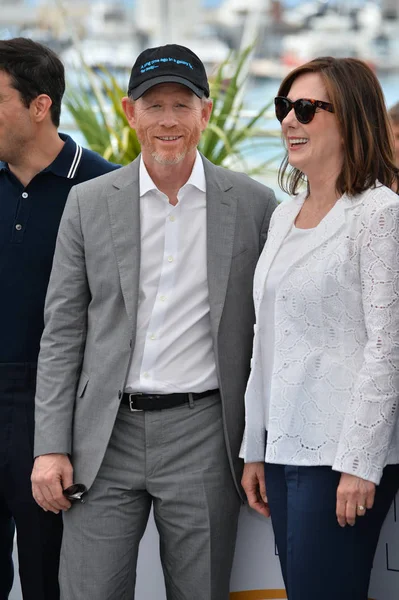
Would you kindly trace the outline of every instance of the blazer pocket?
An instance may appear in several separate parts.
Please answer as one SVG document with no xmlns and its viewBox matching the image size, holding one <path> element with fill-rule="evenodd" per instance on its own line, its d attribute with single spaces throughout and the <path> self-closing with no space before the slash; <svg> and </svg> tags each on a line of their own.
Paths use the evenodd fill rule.
<svg viewBox="0 0 399 600">
<path fill-rule="evenodd" d="M 80 378 L 78 385 L 77 392 L 78 399 L 83 397 L 86 390 L 87 385 L 89 381 L 89 377 L 86 373 L 82 372 Z"/>
<path fill-rule="evenodd" d="M 231 268 L 231 272 L 236 273 L 242 270 L 251 265 L 255 265 L 258 257 L 254 256 L 253 251 L 252 253 L 248 247 L 232 257 Z"/>
<path fill-rule="evenodd" d="M 237 252 L 232 255 L 232 260 L 234 260 L 248 252 L 248 247 L 244 248 L 242 248 L 237 251 Z"/>
</svg>

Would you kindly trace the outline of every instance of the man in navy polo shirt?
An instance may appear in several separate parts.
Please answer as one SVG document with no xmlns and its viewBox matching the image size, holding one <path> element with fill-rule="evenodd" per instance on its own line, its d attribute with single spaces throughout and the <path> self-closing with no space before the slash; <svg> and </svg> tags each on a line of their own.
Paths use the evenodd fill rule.
<svg viewBox="0 0 399 600">
<path fill-rule="evenodd" d="M 41 510 L 32 497 L 30 478 L 33 461 L 34 405 L 36 365 L 43 326 L 43 309 L 60 219 L 71 187 L 117 168 L 93 152 L 83 149 L 68 136 L 57 133 L 62 99 L 65 88 L 64 68 L 57 56 L 47 48 L 24 37 L 0 41 L 0 328 L 0 600 L 7 600 L 13 579 L 12 551 L 15 522 L 17 528 L 20 575 L 24 600 L 55 600 L 59 597 L 58 576 L 59 554 L 62 530 L 61 516 Z"/>
</svg>

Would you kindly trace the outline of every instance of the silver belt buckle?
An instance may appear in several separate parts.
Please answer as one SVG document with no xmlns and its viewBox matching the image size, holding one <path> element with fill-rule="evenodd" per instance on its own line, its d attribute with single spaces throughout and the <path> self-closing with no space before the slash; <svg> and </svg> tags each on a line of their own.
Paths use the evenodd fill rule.
<svg viewBox="0 0 399 600">
<path fill-rule="evenodd" d="M 133 401 L 132 396 L 136 396 L 141 394 L 139 393 L 129 393 L 129 407 L 131 412 L 143 412 L 143 409 L 139 409 L 133 408 Z"/>
</svg>

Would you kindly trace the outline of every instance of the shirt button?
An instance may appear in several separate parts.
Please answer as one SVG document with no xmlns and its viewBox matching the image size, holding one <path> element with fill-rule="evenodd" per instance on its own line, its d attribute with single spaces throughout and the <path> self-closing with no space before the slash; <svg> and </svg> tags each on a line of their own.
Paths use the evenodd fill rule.
<svg viewBox="0 0 399 600">
<path fill-rule="evenodd" d="M 160 301 L 163 302 L 167 301 L 166 300 L 166 296 L 162 295 L 160 297 Z"/>
<path fill-rule="evenodd" d="M 15 228 L 17 231 L 21 231 L 22 229 L 22 225 L 20 224 L 16 224 Z"/>
<path fill-rule="evenodd" d="M 28 193 L 27 192 L 23 192 L 22 194 L 22 198 L 28 198 Z"/>
<path fill-rule="evenodd" d="M 172 256 L 169 256 L 167 260 L 169 261 L 167 262 L 171 262 L 170 263 L 174 261 L 172 260 L 174 260 Z"/>
<path fill-rule="evenodd" d="M 144 372 L 143 375 L 144 378 L 148 379 L 149 377 L 149 373 L 148 372 Z"/>
<path fill-rule="evenodd" d="M 172 215 L 170 215 L 169 218 L 170 221 L 173 222 L 175 221 L 175 217 Z"/>
<path fill-rule="evenodd" d="M 150 337 L 151 340 L 155 340 L 156 338 L 156 337 L 153 333 Z"/>
</svg>

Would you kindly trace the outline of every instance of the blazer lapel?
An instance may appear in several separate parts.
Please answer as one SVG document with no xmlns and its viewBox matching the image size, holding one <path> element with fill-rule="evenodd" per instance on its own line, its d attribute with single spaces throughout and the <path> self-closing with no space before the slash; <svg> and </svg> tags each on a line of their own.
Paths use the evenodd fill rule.
<svg viewBox="0 0 399 600">
<path fill-rule="evenodd" d="M 254 286 L 254 300 L 255 310 L 257 311 L 263 294 L 264 284 L 271 265 L 281 246 L 304 202 L 304 198 L 300 197 L 284 205 L 271 217 L 274 219 L 274 224 L 268 234 L 266 244 L 258 262 L 257 268 L 255 273 Z"/>
<path fill-rule="evenodd" d="M 255 275 L 254 284 L 254 302 L 257 315 L 261 303 L 265 287 L 265 282 L 272 263 L 295 220 L 305 200 L 305 195 L 302 194 L 289 203 L 276 213 L 274 226 L 268 236 L 264 251 L 261 256 Z M 353 206 L 353 202 L 344 195 L 340 198 L 329 212 L 314 230 L 303 242 L 298 248 L 294 258 L 283 277 L 297 264 L 307 255 L 313 253 L 335 235 L 345 223 L 345 210 Z"/>
<path fill-rule="evenodd" d="M 136 322 L 139 285 L 140 255 L 140 208 L 139 185 L 139 165 L 140 157 L 125 168 L 120 170 L 120 178 L 114 182 L 115 192 L 109 196 L 107 200 L 114 248 L 119 272 L 121 287 L 128 316 L 134 328 Z"/>
<path fill-rule="evenodd" d="M 294 267 L 299 262 L 308 254 L 313 253 L 335 235 L 345 224 L 345 211 L 348 204 L 348 198 L 344 195 L 338 200 L 333 207 L 312 232 L 299 247 L 294 260 L 291 264 L 290 268 Z"/>
<path fill-rule="evenodd" d="M 203 158 L 206 181 L 207 215 L 207 267 L 211 325 L 213 334 L 216 339 L 225 299 L 232 257 L 237 206 L 237 200 L 232 190 L 232 184 L 227 181 L 211 163 Z"/>
</svg>

